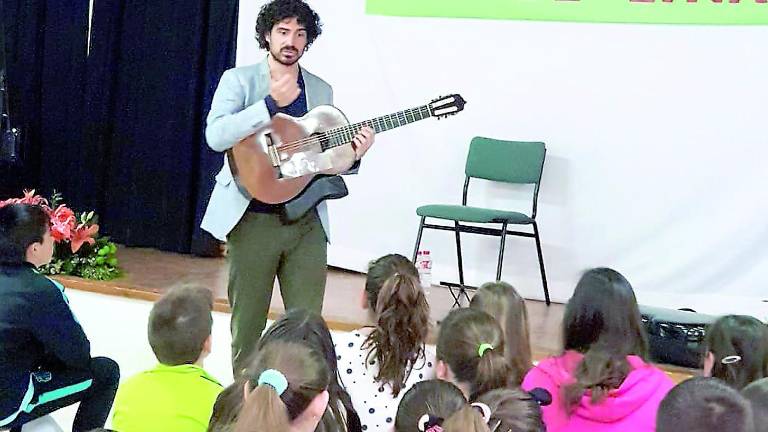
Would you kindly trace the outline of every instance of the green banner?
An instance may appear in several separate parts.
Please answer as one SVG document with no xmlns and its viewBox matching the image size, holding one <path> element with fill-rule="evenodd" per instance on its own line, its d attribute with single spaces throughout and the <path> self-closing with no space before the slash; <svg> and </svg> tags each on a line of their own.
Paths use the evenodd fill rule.
<svg viewBox="0 0 768 432">
<path fill-rule="evenodd" d="M 413 17 L 441 17 L 555 21 L 631 23 L 686 24 L 716 24 L 743 25 L 768 24 L 768 0 L 554 0 L 367 0 L 366 10 L 368 14 Z"/>
</svg>

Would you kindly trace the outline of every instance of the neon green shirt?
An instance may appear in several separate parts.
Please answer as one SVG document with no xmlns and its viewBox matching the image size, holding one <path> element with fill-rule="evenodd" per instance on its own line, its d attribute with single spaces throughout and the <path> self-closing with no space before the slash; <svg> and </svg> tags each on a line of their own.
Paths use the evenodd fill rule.
<svg viewBox="0 0 768 432">
<path fill-rule="evenodd" d="M 112 429 L 121 432 L 187 432 L 206 431 L 215 401 L 222 388 L 218 382 L 199 366 L 189 364 L 174 366 L 160 364 L 153 369 L 135 375 L 120 385 L 115 399 Z"/>
</svg>

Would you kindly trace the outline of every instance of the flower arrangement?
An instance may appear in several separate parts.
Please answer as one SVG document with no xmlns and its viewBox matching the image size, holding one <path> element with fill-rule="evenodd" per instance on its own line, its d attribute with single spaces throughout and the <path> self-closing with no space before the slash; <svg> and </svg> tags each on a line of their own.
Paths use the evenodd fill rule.
<svg viewBox="0 0 768 432">
<path fill-rule="evenodd" d="M 87 279 L 104 280 L 111 280 L 121 275 L 116 256 L 117 246 L 106 237 L 98 235 L 99 227 L 97 223 L 98 218 L 93 211 L 88 212 L 76 213 L 63 203 L 61 195 L 55 192 L 49 201 L 32 191 L 25 191 L 23 198 L 13 198 L 0 202 L 0 207 L 10 204 L 22 203 L 41 206 L 50 216 L 50 224 L 51 234 L 55 242 L 54 252 L 52 261 L 39 269 L 43 274 L 54 275 L 59 274 L 79 276 Z"/>
</svg>

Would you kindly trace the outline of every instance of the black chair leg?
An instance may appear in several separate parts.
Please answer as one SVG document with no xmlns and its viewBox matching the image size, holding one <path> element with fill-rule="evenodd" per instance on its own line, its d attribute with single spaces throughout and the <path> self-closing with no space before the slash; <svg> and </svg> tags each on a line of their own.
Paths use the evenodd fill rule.
<svg viewBox="0 0 768 432">
<path fill-rule="evenodd" d="M 498 262 L 497 266 L 496 281 L 501 281 L 502 272 L 503 260 L 505 248 L 505 242 L 507 234 L 507 223 L 505 222 L 502 226 Z"/>
<path fill-rule="evenodd" d="M 538 228 L 535 220 L 533 223 L 534 235 L 536 243 L 542 281 L 546 304 L 548 307 L 551 303 L 548 288 L 543 257 L 540 238 Z"/>
<path fill-rule="evenodd" d="M 416 241 L 412 258 L 412 262 L 415 266 L 420 243 L 422 238 L 423 230 L 425 222 L 425 216 L 422 216 L 421 219 L 419 227 Z"/>
<path fill-rule="evenodd" d="M 460 301 L 461 297 L 463 296 L 467 299 L 468 303 L 470 299 L 468 295 L 465 287 L 465 283 L 463 269 L 463 263 L 461 246 L 460 237 L 460 225 L 458 221 L 455 221 L 455 234 L 457 253 L 457 260 L 459 276 L 459 292 L 458 297 L 454 296 L 455 300 L 454 306 L 461 306 Z"/>
</svg>

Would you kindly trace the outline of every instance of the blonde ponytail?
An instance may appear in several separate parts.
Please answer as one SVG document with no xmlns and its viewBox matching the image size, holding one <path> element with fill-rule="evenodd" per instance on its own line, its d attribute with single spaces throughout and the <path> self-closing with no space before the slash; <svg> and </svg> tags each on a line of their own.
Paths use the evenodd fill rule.
<svg viewBox="0 0 768 432">
<path fill-rule="evenodd" d="M 455 413 L 444 422 L 442 427 L 444 432 L 491 432 L 480 411 L 470 405 L 466 405 Z"/>
<path fill-rule="evenodd" d="M 234 432 L 277 431 L 288 431 L 292 422 L 305 412 L 315 398 L 328 389 L 331 377 L 328 366 L 319 353 L 303 345 L 292 342 L 273 342 L 261 347 L 251 365 L 246 371 L 248 389 L 252 389 L 247 396 L 234 427 Z"/>
<path fill-rule="evenodd" d="M 234 428 L 234 432 L 280 431 L 288 431 L 290 427 L 290 422 L 286 405 L 284 403 L 273 387 L 266 384 L 262 384 L 257 387 L 247 396 L 240 416 Z"/>
</svg>

